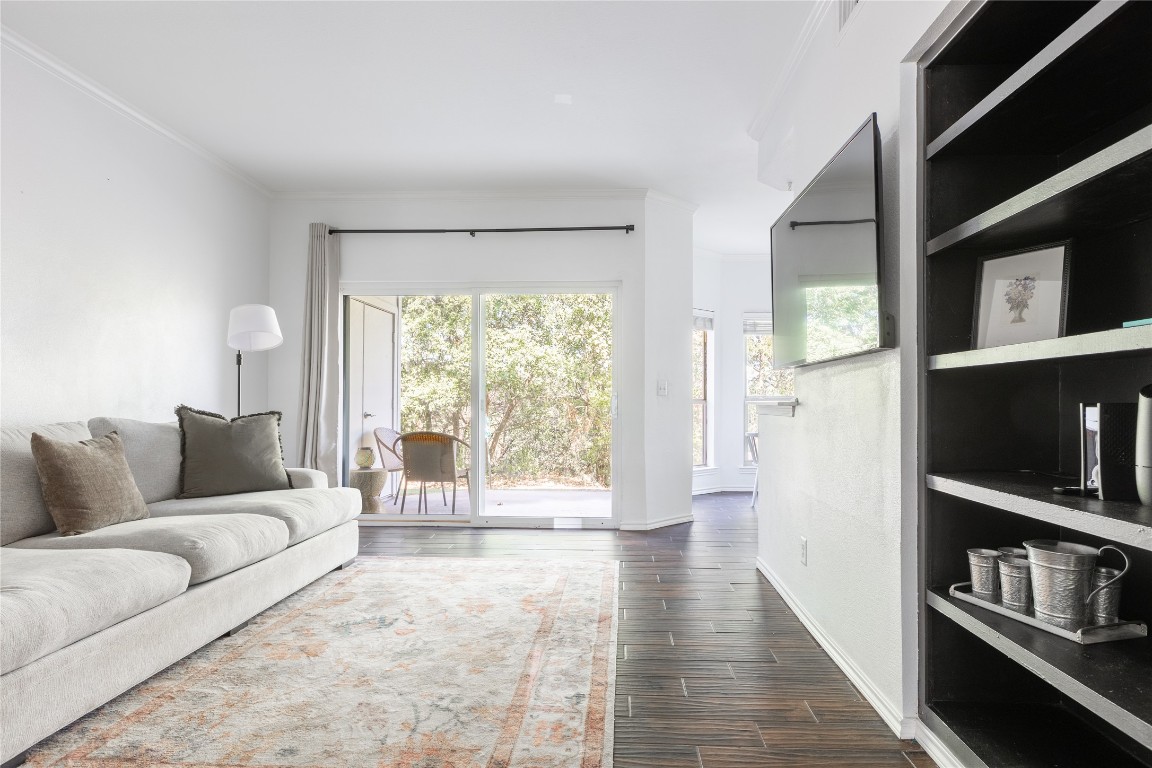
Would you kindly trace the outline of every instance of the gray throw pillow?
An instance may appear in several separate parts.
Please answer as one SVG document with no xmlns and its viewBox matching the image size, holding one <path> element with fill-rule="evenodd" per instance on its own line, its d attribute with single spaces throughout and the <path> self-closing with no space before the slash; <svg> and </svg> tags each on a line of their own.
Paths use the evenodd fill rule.
<svg viewBox="0 0 1152 768">
<path fill-rule="evenodd" d="M 222 415 L 197 410 L 181 404 L 176 410 L 181 432 L 181 499 L 291 488 L 291 484 L 284 465 L 279 430 L 281 415 L 278 411 L 242 416 L 230 420 Z"/>
<path fill-rule="evenodd" d="M 66 536 L 84 533 L 121 522 L 144 519 L 149 516 L 147 507 L 130 471 L 119 435 L 114 432 L 100 438 L 75 442 L 53 439 L 34 432 L 31 437 L 31 448 L 35 460 L 45 505 L 56 524 L 59 533 Z"/>
</svg>

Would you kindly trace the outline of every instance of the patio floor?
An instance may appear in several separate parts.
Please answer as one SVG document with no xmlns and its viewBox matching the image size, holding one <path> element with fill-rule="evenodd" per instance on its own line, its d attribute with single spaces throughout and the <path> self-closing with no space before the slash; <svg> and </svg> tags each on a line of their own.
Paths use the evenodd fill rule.
<svg viewBox="0 0 1152 768">
<path fill-rule="evenodd" d="M 541 517 L 594 518 L 611 517 L 611 491 L 603 489 L 529 488 L 502 488 L 486 490 L 486 516 L 501 517 Z M 446 504 L 438 486 L 430 484 L 427 489 L 428 515 L 432 517 L 448 515 L 457 518 L 467 518 L 471 512 L 471 500 L 464 485 L 458 486 L 454 515 L 452 509 L 452 486 L 445 487 Z M 417 515 L 417 487 L 409 487 L 403 514 L 404 519 L 414 519 L 425 516 L 423 510 Z M 378 506 L 378 514 L 400 515 L 400 502 L 389 497 L 387 489 Z"/>
</svg>

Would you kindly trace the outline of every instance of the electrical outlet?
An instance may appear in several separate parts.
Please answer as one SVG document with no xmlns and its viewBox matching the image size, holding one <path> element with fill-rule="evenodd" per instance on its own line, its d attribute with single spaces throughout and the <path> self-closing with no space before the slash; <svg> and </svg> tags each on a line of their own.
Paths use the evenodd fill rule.
<svg viewBox="0 0 1152 768">
<path fill-rule="evenodd" d="M 800 563 L 805 566 L 807 565 L 808 543 L 806 537 L 800 537 Z"/>
</svg>

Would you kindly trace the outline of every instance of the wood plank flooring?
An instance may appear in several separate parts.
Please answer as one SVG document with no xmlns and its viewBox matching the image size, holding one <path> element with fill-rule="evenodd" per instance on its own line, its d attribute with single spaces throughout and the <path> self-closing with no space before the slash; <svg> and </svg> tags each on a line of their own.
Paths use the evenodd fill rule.
<svg viewBox="0 0 1152 768">
<path fill-rule="evenodd" d="M 755 569 L 756 523 L 748 494 L 713 494 L 695 498 L 695 522 L 647 532 L 426 527 L 361 527 L 361 552 L 406 557 L 504 557 L 608 559 L 621 561 L 615 729 L 615 768 L 810 768 L 814 766 L 849 766 L 856 768 L 927 768 L 935 765 L 915 742 L 898 740 Z"/>
</svg>

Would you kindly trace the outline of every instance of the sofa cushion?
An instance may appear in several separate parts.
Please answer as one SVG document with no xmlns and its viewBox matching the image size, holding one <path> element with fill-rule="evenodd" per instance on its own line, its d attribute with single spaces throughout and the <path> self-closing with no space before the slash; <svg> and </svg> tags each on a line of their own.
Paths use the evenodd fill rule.
<svg viewBox="0 0 1152 768">
<path fill-rule="evenodd" d="M 0 545 L 56 530 L 56 526 L 43 501 L 37 470 L 31 447 L 31 436 L 33 432 L 55 439 L 76 441 L 92 438 L 87 428 L 81 421 L 25 427 L 7 427 L 0 430 Z"/>
<path fill-rule="evenodd" d="M 358 491 L 350 488 L 312 488 L 282 491 L 260 492 L 193 499 L 174 499 L 148 505 L 151 517 L 202 515 L 215 515 L 238 512 L 268 516 L 283 522 L 289 530 L 289 547 L 359 516 L 362 504 Z"/>
<path fill-rule="evenodd" d="M 279 431 L 281 413 L 272 412 L 242 416 L 230 420 L 218 414 L 200 411 L 181 404 L 176 409 L 182 435 L 181 498 L 190 498 L 262 491 L 288 489 L 292 485 L 285 470 Z"/>
<path fill-rule="evenodd" d="M 33 432 L 31 442 L 45 504 L 60 534 L 67 536 L 80 534 L 123 522 L 143 519 L 148 516 L 147 508 L 125 459 L 122 442 L 116 433 L 81 441 L 56 440 Z"/>
<path fill-rule="evenodd" d="M 0 554 L 0 673 L 5 674 L 86 637 L 165 602 L 184 592 L 189 584 L 190 567 L 182 558 L 163 553 L 121 550 L 78 551 L 74 552 L 25 550 L 5 547 Z"/>
<path fill-rule="evenodd" d="M 118 433 L 123 443 L 125 456 L 139 489 L 146 503 L 174 498 L 180 494 L 180 430 L 177 422 L 155 423 L 122 418 L 96 417 L 89 420 L 87 424 L 93 436 L 102 436 L 114 431 Z"/>
<path fill-rule="evenodd" d="M 195 516 L 155 518 L 123 523 L 76 536 L 45 535 L 15 542 L 8 547 L 23 549 L 83 550 L 114 548 L 161 552 L 181 557 L 191 565 L 190 584 L 196 584 L 233 571 L 282 551 L 288 545 L 288 530 L 282 522 L 266 516 L 245 514 L 207 517 Z"/>
</svg>

